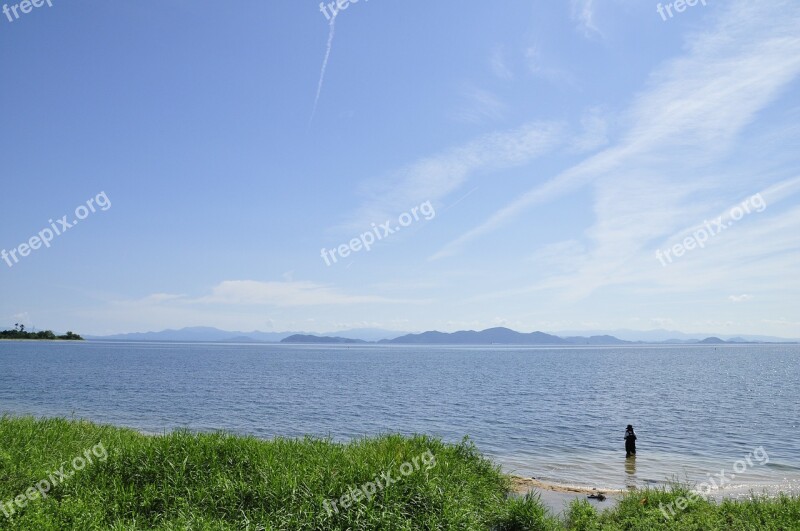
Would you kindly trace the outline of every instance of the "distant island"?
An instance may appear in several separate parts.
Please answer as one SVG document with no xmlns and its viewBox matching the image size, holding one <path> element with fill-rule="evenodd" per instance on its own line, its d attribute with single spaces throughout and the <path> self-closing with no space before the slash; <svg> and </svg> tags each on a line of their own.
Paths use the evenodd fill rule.
<svg viewBox="0 0 800 531">
<path fill-rule="evenodd" d="M 14 330 L 5 330 L 0 332 L 0 340 L 4 339 L 7 340 L 84 340 L 81 336 L 70 331 L 63 335 L 56 335 L 52 330 L 46 330 L 35 332 L 31 332 L 25 331 L 25 326 L 20 324 L 15 324 Z"/>
<path fill-rule="evenodd" d="M 460 345 L 484 345 L 495 344 L 518 345 L 568 345 L 572 343 L 563 338 L 541 332 L 522 333 L 503 327 L 497 327 L 479 331 L 459 331 L 451 333 L 446 333 L 435 331 L 430 331 L 419 334 L 410 334 L 389 340 L 383 340 L 378 343 L 401 344 L 437 344 Z"/>
</svg>

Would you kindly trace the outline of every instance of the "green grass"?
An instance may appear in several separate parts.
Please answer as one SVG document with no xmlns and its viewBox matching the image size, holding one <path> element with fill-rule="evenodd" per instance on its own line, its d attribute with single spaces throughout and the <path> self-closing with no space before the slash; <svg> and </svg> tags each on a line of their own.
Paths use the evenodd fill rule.
<svg viewBox="0 0 800 531">
<path fill-rule="evenodd" d="M 572 503 L 563 521 L 549 515 L 536 496 L 508 497 L 509 481 L 492 462 L 484 458 L 468 440 L 454 446 L 426 436 L 407 437 L 387 435 L 340 444 L 317 439 L 267 441 L 230 435 L 181 432 L 152 437 L 129 430 L 79 421 L 0 417 L 0 504 L 14 499 L 70 461 L 102 443 L 106 459 L 90 454 L 93 462 L 51 490 L 46 498 L 30 501 L 8 519 L 0 510 L 0 529 L 65 530 L 69 529 L 256 530 L 495 530 L 502 531 L 594 529 L 800 529 L 800 501 L 788 498 L 742 503 L 696 501 L 668 521 L 658 509 L 658 502 L 669 503 L 685 492 L 645 491 L 627 496 L 616 509 L 599 513 L 586 502 Z M 352 489 L 372 481 L 385 471 L 398 481 L 338 512 L 325 510 L 324 500 L 337 500 Z M 417 467 L 402 477 L 400 466 L 417 458 Z M 434 463 L 420 456 L 435 456 Z"/>
<path fill-rule="evenodd" d="M 662 512 L 661 507 L 667 507 L 680 499 L 689 500 L 692 492 L 685 486 L 677 485 L 669 489 L 650 489 L 628 493 L 614 510 L 598 511 L 584 500 L 573 502 L 569 508 L 567 529 L 584 530 L 677 530 L 681 531 L 720 530 L 742 531 L 755 530 L 800 530 L 800 498 L 783 496 L 776 498 L 757 498 L 745 501 L 726 500 L 720 503 L 697 497 L 681 510 L 675 506 L 674 513 L 666 509 Z M 670 516 L 665 517 L 664 511 Z"/>
</svg>

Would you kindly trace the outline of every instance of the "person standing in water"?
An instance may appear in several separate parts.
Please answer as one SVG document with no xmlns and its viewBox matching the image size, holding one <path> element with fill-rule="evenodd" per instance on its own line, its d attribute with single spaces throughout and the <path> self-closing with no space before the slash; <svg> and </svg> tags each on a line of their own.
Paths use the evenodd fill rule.
<svg viewBox="0 0 800 531">
<path fill-rule="evenodd" d="M 637 438 L 632 425 L 628 425 L 624 437 L 625 441 L 626 457 L 636 456 L 636 447 L 635 442 Z"/>
</svg>

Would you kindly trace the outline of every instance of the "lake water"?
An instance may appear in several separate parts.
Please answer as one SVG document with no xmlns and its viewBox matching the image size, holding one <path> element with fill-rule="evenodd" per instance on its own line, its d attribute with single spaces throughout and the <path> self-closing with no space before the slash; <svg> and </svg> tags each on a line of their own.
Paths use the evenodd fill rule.
<svg viewBox="0 0 800 531">
<path fill-rule="evenodd" d="M 725 495 L 740 496 L 750 491 L 800 493 L 800 423 L 798 416 L 800 380 L 800 345 L 576 348 L 329 346 L 90 342 L 4 342 L 0 342 L 0 413 L 77 417 L 159 433 L 179 428 L 205 431 L 221 429 L 261 437 L 315 435 L 342 440 L 385 432 L 427 433 L 455 443 L 468 434 L 485 454 L 500 463 L 506 471 L 564 485 L 621 489 L 631 486 L 662 485 L 673 479 L 700 482 L 725 472 Z M 625 460 L 623 437 L 626 424 L 636 426 L 638 458 Z"/>
</svg>

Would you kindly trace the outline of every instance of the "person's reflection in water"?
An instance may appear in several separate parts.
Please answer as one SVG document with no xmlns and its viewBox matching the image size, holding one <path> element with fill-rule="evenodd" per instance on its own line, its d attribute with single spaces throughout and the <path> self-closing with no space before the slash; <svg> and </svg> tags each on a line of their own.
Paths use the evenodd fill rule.
<svg viewBox="0 0 800 531">
<path fill-rule="evenodd" d="M 633 489 L 637 488 L 636 463 L 635 457 L 625 458 L 626 485 L 627 489 Z"/>
</svg>

